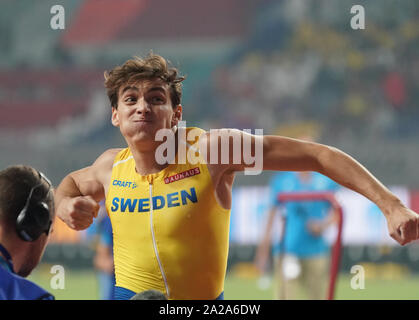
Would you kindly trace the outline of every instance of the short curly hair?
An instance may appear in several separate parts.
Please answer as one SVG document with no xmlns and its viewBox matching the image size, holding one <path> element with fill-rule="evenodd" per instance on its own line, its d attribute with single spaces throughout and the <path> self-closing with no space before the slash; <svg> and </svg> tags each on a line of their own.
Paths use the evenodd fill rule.
<svg viewBox="0 0 419 320">
<path fill-rule="evenodd" d="M 24 207 L 31 189 L 36 185 L 41 184 L 40 193 L 34 193 L 33 200 L 38 201 L 45 198 L 49 207 L 53 208 L 54 202 L 53 193 L 46 181 L 40 180 L 38 171 L 29 166 L 21 165 L 14 165 L 0 171 L 0 223 L 3 223 L 8 226 L 14 225 L 20 212 Z"/>
<path fill-rule="evenodd" d="M 131 59 L 127 60 L 123 65 L 115 67 L 110 71 L 105 71 L 104 75 L 105 79 L 105 86 L 107 90 L 107 94 L 112 107 L 117 108 L 118 104 L 118 96 L 119 90 L 123 85 L 130 84 L 143 80 L 150 80 L 158 78 L 162 80 L 168 84 L 170 88 L 170 96 L 173 108 L 181 103 L 182 89 L 182 81 L 187 77 L 183 76 L 178 76 L 179 70 L 171 66 L 167 60 L 161 56 L 153 53 L 150 53 L 145 59 L 135 56 Z"/>
</svg>

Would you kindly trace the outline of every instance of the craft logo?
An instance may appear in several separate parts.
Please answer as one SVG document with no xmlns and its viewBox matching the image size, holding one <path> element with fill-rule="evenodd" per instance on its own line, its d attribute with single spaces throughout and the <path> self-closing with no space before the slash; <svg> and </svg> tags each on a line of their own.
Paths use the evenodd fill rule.
<svg viewBox="0 0 419 320">
<path fill-rule="evenodd" d="M 164 179 L 165 183 L 166 184 L 167 184 L 181 180 L 189 177 L 194 176 L 201 173 L 200 172 L 199 167 L 195 167 L 195 168 L 173 175 Z"/>
<path fill-rule="evenodd" d="M 129 188 L 133 189 L 137 188 L 137 184 L 135 182 L 125 181 L 117 180 L 113 180 L 112 185 L 115 186 L 125 188 Z"/>
</svg>

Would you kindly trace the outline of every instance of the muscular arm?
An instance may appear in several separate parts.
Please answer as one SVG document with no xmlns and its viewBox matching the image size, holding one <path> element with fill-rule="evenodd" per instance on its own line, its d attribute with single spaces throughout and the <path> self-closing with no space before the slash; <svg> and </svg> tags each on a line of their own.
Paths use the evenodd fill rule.
<svg viewBox="0 0 419 320">
<path fill-rule="evenodd" d="M 277 136 L 265 136 L 263 139 L 264 151 L 263 158 L 264 170 L 310 171 L 316 171 L 330 178 L 340 184 L 352 190 L 361 194 L 378 205 L 382 209 L 384 214 L 388 214 L 387 209 L 387 203 L 400 203 L 400 200 L 393 194 L 363 166 L 353 158 L 347 154 L 335 148 L 321 144 Z"/>
<path fill-rule="evenodd" d="M 110 149 L 103 153 L 91 166 L 72 172 L 65 177 L 55 191 L 55 204 L 57 216 L 62 220 L 70 227 L 76 230 L 82 230 L 87 228 L 92 222 L 94 217 L 96 217 L 99 207 L 98 203 L 105 198 L 105 192 L 111 176 L 113 160 L 120 149 Z"/>
<path fill-rule="evenodd" d="M 223 129 L 218 131 L 218 135 L 207 134 L 207 140 L 218 140 L 218 152 L 222 152 L 222 140 L 219 136 L 224 137 L 227 142 L 229 155 L 229 164 L 211 165 L 216 167 L 220 173 L 220 182 L 223 176 L 229 176 L 233 172 L 245 170 L 260 163 L 263 170 L 290 171 L 315 171 L 327 176 L 338 183 L 364 196 L 376 204 L 381 210 L 387 219 L 389 234 L 402 245 L 419 238 L 418 225 L 418 215 L 403 205 L 399 199 L 354 158 L 336 148 L 317 143 L 273 135 L 261 136 L 252 135 L 238 130 Z M 241 140 L 244 147 L 245 141 L 251 141 L 250 149 L 255 158 L 253 163 L 249 163 L 242 154 L 239 162 L 233 161 L 238 149 L 234 150 L 234 139 Z M 207 151 L 212 152 L 211 148 L 207 146 Z"/>
</svg>

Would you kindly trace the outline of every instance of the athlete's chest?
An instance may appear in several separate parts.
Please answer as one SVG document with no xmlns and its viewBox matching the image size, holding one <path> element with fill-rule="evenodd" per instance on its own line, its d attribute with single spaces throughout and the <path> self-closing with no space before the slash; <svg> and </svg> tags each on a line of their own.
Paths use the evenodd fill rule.
<svg viewBox="0 0 419 320">
<path fill-rule="evenodd" d="M 193 208 L 200 204 L 201 199 L 205 198 L 205 192 L 209 191 L 210 185 L 208 177 L 204 176 L 199 167 L 194 167 L 186 170 L 174 171 L 164 175 L 157 176 L 146 176 L 132 175 L 130 176 L 114 174 L 110 182 L 107 202 L 109 214 L 115 213 L 124 214 L 128 213 L 139 214 L 153 211 L 154 212 L 164 211 L 173 212 L 178 209 Z"/>
</svg>

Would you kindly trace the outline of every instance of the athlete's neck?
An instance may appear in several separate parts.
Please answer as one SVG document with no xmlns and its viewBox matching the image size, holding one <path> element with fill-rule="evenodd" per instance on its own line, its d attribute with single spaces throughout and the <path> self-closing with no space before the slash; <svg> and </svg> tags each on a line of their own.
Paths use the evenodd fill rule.
<svg viewBox="0 0 419 320">
<path fill-rule="evenodd" d="M 136 167 L 135 168 L 137 173 L 141 175 L 147 175 L 157 173 L 165 168 L 170 164 L 166 162 L 162 164 L 157 161 L 156 156 L 156 151 L 159 146 L 165 142 L 160 142 L 162 143 L 157 144 L 151 148 L 143 148 L 136 146 L 129 146 L 134 159 Z M 178 146 L 177 135 L 177 131 L 175 137 L 175 154 L 177 154 Z"/>
<path fill-rule="evenodd" d="M 162 170 L 169 165 L 167 164 L 158 164 L 155 158 L 155 156 L 154 152 L 143 152 L 136 150 L 131 150 L 131 151 L 133 155 L 136 167 L 135 168 L 137 173 L 141 175 L 146 175 L 156 173 Z"/>
</svg>

